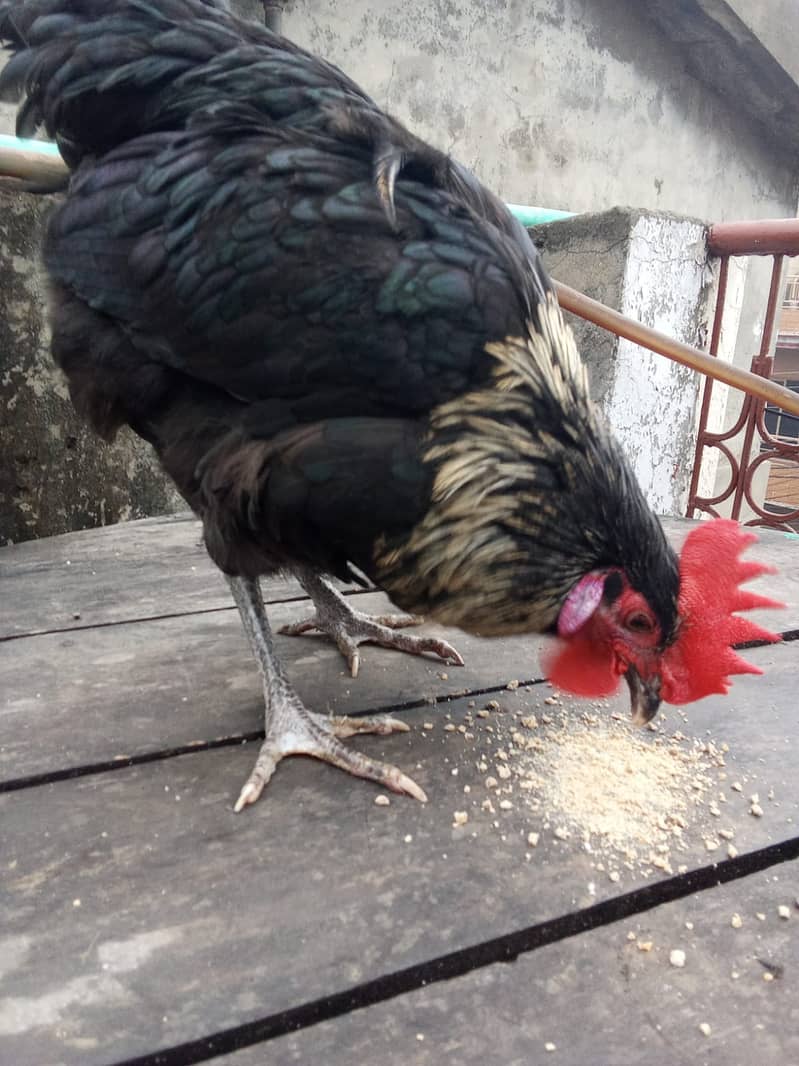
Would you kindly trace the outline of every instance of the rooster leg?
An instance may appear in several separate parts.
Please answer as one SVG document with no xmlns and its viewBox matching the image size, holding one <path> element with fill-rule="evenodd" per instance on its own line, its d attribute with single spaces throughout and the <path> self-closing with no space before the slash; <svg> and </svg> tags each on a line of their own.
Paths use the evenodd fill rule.
<svg viewBox="0 0 799 1066">
<path fill-rule="evenodd" d="M 288 635 L 300 635 L 312 630 L 324 632 L 335 642 L 348 664 L 352 677 L 357 677 L 360 664 L 359 645 L 366 642 L 417 655 L 431 653 L 455 665 L 463 665 L 463 659 L 454 647 L 447 642 L 438 638 L 412 636 L 397 632 L 398 629 L 421 624 L 422 619 L 407 614 L 397 615 L 369 616 L 352 608 L 345 597 L 316 572 L 308 568 L 297 566 L 293 571 L 317 609 L 312 617 L 282 627 L 278 632 Z"/>
<path fill-rule="evenodd" d="M 335 717 L 318 714 L 308 710 L 292 688 L 274 651 L 272 636 L 258 582 L 242 578 L 229 578 L 229 583 L 262 678 L 265 700 L 265 737 L 254 768 L 243 788 L 235 805 L 236 813 L 257 800 L 283 757 L 296 754 L 311 756 L 324 760 L 357 776 L 372 780 L 398 793 L 406 793 L 425 803 L 426 795 L 416 783 L 394 766 L 371 759 L 359 752 L 348 749 L 339 739 L 359 733 L 376 733 L 382 735 L 409 730 L 407 724 L 390 716 Z"/>
</svg>

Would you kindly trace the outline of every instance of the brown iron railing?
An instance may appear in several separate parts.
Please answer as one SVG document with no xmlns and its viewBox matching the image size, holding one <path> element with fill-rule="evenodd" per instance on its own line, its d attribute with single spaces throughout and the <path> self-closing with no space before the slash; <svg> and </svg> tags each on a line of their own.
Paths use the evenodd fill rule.
<svg viewBox="0 0 799 1066">
<path fill-rule="evenodd" d="M 714 433 L 708 427 L 714 378 L 708 377 L 705 382 L 687 513 L 690 518 L 698 511 L 719 515 L 721 505 L 726 504 L 725 513 L 747 525 L 770 526 L 788 531 L 799 530 L 799 440 L 784 439 L 772 434 L 766 424 L 766 398 L 748 391 L 738 417 L 729 428 Z M 771 381 L 774 359 L 771 353 L 781 303 L 781 284 L 784 256 L 799 255 L 799 219 L 717 224 L 711 228 L 708 240 L 709 251 L 720 258 L 720 272 L 710 350 L 712 358 L 718 354 L 729 275 L 729 259 L 733 256 L 771 256 L 773 260 L 766 313 L 758 352 L 752 357 L 751 372 L 765 380 Z M 698 491 L 702 462 L 707 449 L 716 449 L 726 459 L 730 469 L 729 481 L 711 496 L 701 496 Z M 763 503 L 756 498 L 753 487 L 755 475 L 766 464 L 770 464 L 766 471 L 775 484 L 779 478 L 790 502 L 786 508 L 773 503 L 768 511 L 768 489 Z M 778 411 L 791 410 L 783 401 L 771 401 Z M 735 440 L 740 440 L 740 451 L 732 446 Z"/>
</svg>

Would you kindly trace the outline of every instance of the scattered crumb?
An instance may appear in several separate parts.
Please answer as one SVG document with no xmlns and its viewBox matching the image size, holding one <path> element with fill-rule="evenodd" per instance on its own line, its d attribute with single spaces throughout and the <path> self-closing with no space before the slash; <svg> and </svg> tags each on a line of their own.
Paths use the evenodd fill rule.
<svg viewBox="0 0 799 1066">
<path fill-rule="evenodd" d="M 440 679 L 445 681 L 449 679 L 449 677 L 448 673 L 444 672 L 440 672 L 438 676 L 439 676 Z"/>
<path fill-rule="evenodd" d="M 78 908 L 81 906 L 81 900 L 78 898 L 74 899 L 73 899 L 72 903 L 73 907 Z"/>
<path fill-rule="evenodd" d="M 633 728 L 626 715 L 602 713 L 608 702 L 587 703 L 525 689 L 520 695 L 516 712 L 502 708 L 496 699 L 488 700 L 480 710 L 468 710 L 465 716 L 446 715 L 445 733 L 467 737 L 473 745 L 472 762 L 453 759 L 450 770 L 485 791 L 473 801 L 469 820 L 489 826 L 503 838 L 511 821 L 520 823 L 513 831 L 534 848 L 545 830 L 561 841 L 570 841 L 588 855 L 592 871 L 604 873 L 614 885 L 640 875 L 685 873 L 698 851 L 723 852 L 731 859 L 738 856 L 731 820 L 763 812 L 756 793 L 742 809 L 727 801 L 730 789 L 741 794 L 752 777 L 729 783 L 723 769 L 730 746 L 706 735 L 701 738 L 659 728 L 654 735 Z M 498 820 L 498 812 L 514 812 L 513 817 Z M 510 681 L 504 687 L 521 689 L 521 682 Z M 723 812 L 726 828 L 717 828 Z"/>
<path fill-rule="evenodd" d="M 425 1037 L 423 1033 L 417 1033 L 416 1036 L 416 1040 L 421 1042 L 424 1041 Z"/>
<path fill-rule="evenodd" d="M 407 834 L 404 836 L 404 840 L 405 844 L 413 842 L 413 838 L 412 834 Z"/>
<path fill-rule="evenodd" d="M 431 730 L 435 727 L 433 722 L 424 722 L 423 725 L 423 729 L 426 730 Z"/>
<path fill-rule="evenodd" d="M 674 949 L 670 952 L 669 959 L 670 965 L 677 968 L 684 968 L 686 961 L 686 952 L 680 949 Z"/>
<path fill-rule="evenodd" d="M 386 806 L 390 805 L 390 800 L 388 796 L 384 794 L 378 794 L 374 799 L 374 804 L 380 806 Z"/>
<path fill-rule="evenodd" d="M 743 925 L 743 920 L 740 914 L 734 913 L 731 918 L 730 923 L 732 927 L 736 929 L 740 929 Z"/>
<path fill-rule="evenodd" d="M 764 813 L 763 809 L 757 802 L 753 802 L 750 808 L 750 814 L 756 817 L 762 817 Z"/>
<path fill-rule="evenodd" d="M 556 1049 L 556 1045 L 552 1042 L 548 1042 L 544 1044 L 546 1052 L 554 1052 Z"/>
<path fill-rule="evenodd" d="M 769 971 L 765 971 L 762 976 L 763 981 L 768 982 L 772 982 L 774 979 L 774 974 Z"/>
<path fill-rule="evenodd" d="M 639 951 L 647 953 L 651 952 L 653 947 L 653 941 L 637 941 L 636 946 Z"/>
<path fill-rule="evenodd" d="M 627 940 L 630 941 L 635 941 L 637 937 L 636 933 L 634 931 L 630 931 L 627 935 Z"/>
<path fill-rule="evenodd" d="M 756 918 L 760 921 L 765 921 L 766 917 L 765 913 L 760 912 L 756 912 Z"/>
<path fill-rule="evenodd" d="M 691 921 L 687 921 L 686 920 L 685 925 L 686 930 L 691 931 L 694 929 L 694 923 Z"/>
<path fill-rule="evenodd" d="M 520 684 L 519 680 L 514 679 L 507 682 L 506 688 L 511 691 L 515 691 L 519 688 Z"/>
<path fill-rule="evenodd" d="M 467 824 L 469 817 L 468 811 L 455 811 L 453 815 L 453 827 L 459 827 Z"/>
<path fill-rule="evenodd" d="M 779 905 L 777 909 L 779 917 L 786 920 L 790 918 L 791 913 L 789 907 L 785 905 Z"/>
<path fill-rule="evenodd" d="M 698 1027 L 700 1032 L 706 1037 L 710 1036 L 712 1031 L 711 1027 L 708 1023 L 704 1022 L 700 1023 Z"/>
</svg>

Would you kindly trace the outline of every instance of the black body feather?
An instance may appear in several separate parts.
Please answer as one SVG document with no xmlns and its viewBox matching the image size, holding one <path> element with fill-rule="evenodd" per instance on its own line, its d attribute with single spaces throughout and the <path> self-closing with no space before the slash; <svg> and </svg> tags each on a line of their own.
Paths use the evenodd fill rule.
<svg viewBox="0 0 799 1066">
<path fill-rule="evenodd" d="M 676 618 L 677 564 L 622 455 L 588 401 L 585 376 L 534 247 L 524 229 L 469 172 L 403 130 L 339 71 L 264 29 L 242 22 L 210 0 L 29 0 L 0 3 L 0 33 L 18 52 L 0 79 L 4 91 L 24 90 L 20 132 L 45 124 L 75 169 L 67 197 L 51 216 L 43 254 L 52 285 L 53 350 L 78 408 L 106 438 L 125 422 L 151 443 L 187 500 L 203 519 L 210 554 L 229 573 L 256 575 L 299 561 L 347 578 L 352 563 L 383 585 L 400 605 L 482 633 L 551 629 L 568 590 L 590 569 L 619 566 L 649 601 L 667 635 Z"/>
</svg>

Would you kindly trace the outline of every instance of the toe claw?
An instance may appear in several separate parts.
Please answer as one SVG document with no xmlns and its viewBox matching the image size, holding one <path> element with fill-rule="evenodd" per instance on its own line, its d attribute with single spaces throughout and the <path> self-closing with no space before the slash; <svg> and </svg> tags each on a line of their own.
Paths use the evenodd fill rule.
<svg viewBox="0 0 799 1066">
<path fill-rule="evenodd" d="M 417 785 L 415 781 L 401 771 L 397 771 L 396 778 L 386 782 L 388 784 L 398 792 L 407 794 L 422 803 L 426 803 L 428 799 L 427 795 L 421 787 Z"/>
<path fill-rule="evenodd" d="M 234 807 L 234 813 L 239 813 L 247 806 L 256 802 L 262 792 L 263 784 L 259 785 L 252 781 L 248 781 L 242 789 Z"/>
</svg>

